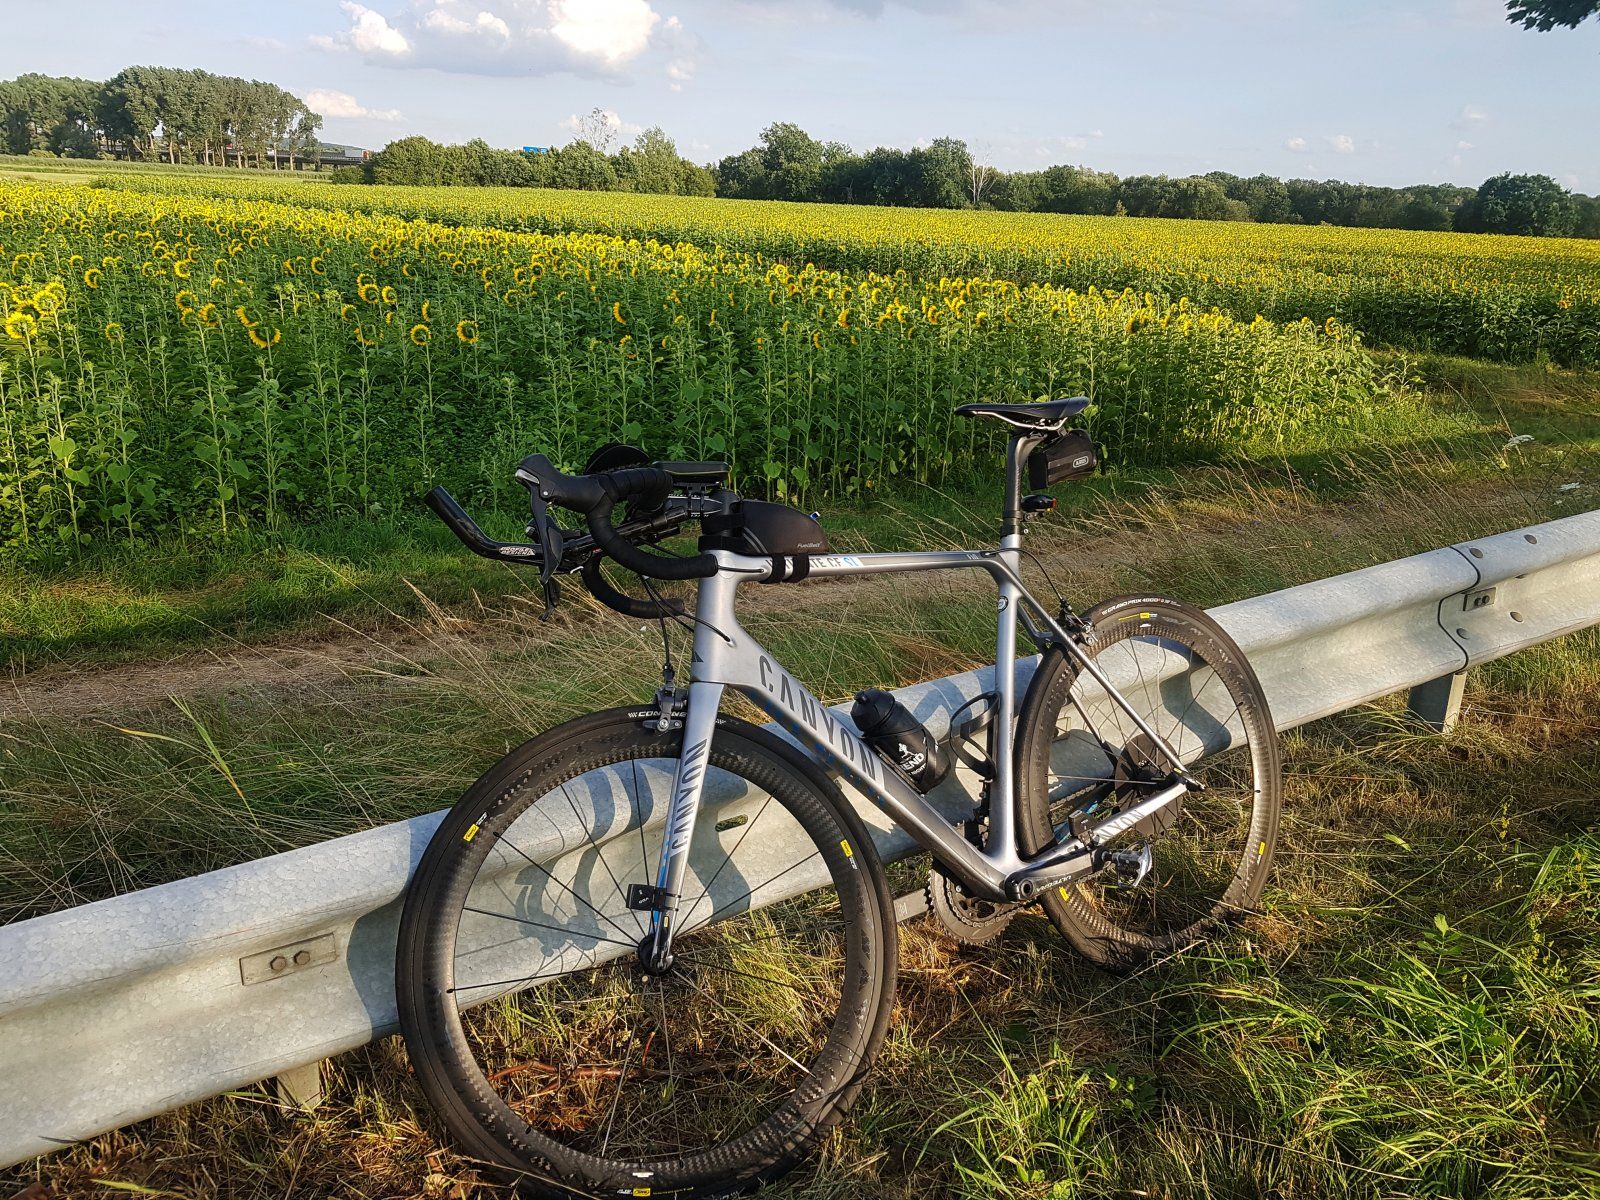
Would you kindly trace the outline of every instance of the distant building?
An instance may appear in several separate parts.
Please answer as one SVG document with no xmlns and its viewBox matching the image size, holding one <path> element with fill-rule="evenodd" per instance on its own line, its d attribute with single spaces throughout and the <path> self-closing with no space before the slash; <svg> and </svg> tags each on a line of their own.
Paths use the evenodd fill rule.
<svg viewBox="0 0 1600 1200">
<path fill-rule="evenodd" d="M 550 148 L 545 146 L 524 146 L 521 151 L 525 154 L 542 155 L 550 152 Z"/>
<path fill-rule="evenodd" d="M 354 145 L 318 142 L 314 155 L 309 156 L 298 150 L 291 152 L 286 146 L 267 151 L 269 159 L 287 164 L 292 160 L 296 167 L 314 167 L 318 162 L 325 167 L 359 165 L 372 157 L 373 151 Z"/>
</svg>

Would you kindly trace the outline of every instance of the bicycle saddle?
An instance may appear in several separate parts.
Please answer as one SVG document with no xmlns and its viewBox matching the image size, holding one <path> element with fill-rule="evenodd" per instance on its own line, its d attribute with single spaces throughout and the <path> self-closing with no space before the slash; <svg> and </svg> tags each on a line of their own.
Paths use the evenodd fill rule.
<svg viewBox="0 0 1600 1200">
<path fill-rule="evenodd" d="M 970 403 L 959 406 L 955 411 L 961 415 L 973 417 L 993 417 L 1018 428 L 1039 429 L 1059 428 L 1069 419 L 1085 410 L 1091 401 L 1081 396 L 1034 403 Z"/>
</svg>

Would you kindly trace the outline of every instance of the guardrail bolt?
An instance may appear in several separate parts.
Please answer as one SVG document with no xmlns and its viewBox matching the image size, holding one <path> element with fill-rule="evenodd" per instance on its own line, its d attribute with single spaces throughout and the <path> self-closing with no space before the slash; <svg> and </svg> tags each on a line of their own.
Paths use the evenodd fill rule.
<svg viewBox="0 0 1600 1200">
<path fill-rule="evenodd" d="M 275 973 L 284 971 L 289 965 L 289 961 L 284 955 L 276 955 L 269 961 L 269 968 Z"/>
</svg>

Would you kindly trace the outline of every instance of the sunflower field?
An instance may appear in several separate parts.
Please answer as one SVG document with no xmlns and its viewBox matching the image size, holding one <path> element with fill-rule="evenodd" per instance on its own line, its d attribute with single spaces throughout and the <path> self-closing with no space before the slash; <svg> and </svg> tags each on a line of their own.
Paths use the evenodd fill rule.
<svg viewBox="0 0 1600 1200">
<path fill-rule="evenodd" d="M 519 231 L 609 233 L 620 237 L 721 245 L 760 256 L 851 271 L 992 277 L 1071 288 L 1146 291 L 1216 308 L 1247 322 L 1259 314 L 1276 321 L 1333 319 L 1384 345 L 1509 362 L 1547 361 L 1566 366 L 1600 366 L 1600 241 L 1343 228 L 751 201 L 530 189 L 333 186 L 266 176 L 215 181 L 148 173 L 114 181 L 120 187 L 272 199 Z"/>
<path fill-rule="evenodd" d="M 994 432 L 952 415 L 962 401 L 1088 393 L 1094 430 L 1120 459 L 1159 463 L 1298 443 L 1361 420 L 1390 401 L 1384 373 L 1340 323 L 1238 321 L 1221 311 L 1128 289 L 1081 291 L 1000 279 L 796 267 L 742 250 L 590 233 L 527 233 L 265 202 L 26 184 L 0 190 L 0 545 L 11 550 L 101 542 L 413 511 L 419 493 L 438 482 L 479 503 L 511 502 L 508 465 L 537 448 L 570 468 L 609 438 L 640 442 L 662 456 L 727 458 L 742 488 L 785 498 L 859 494 L 896 482 L 938 483 L 992 456 Z"/>
</svg>

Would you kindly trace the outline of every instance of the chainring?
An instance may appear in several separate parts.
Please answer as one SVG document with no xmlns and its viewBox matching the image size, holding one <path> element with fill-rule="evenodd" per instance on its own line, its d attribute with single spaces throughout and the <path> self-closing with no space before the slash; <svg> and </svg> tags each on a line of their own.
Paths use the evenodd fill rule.
<svg viewBox="0 0 1600 1200">
<path fill-rule="evenodd" d="M 986 945 L 1001 935 L 1022 906 L 1018 903 L 991 901 L 970 896 L 959 882 L 935 863 L 931 869 L 925 891 L 929 910 L 951 936 L 967 945 Z"/>
</svg>

